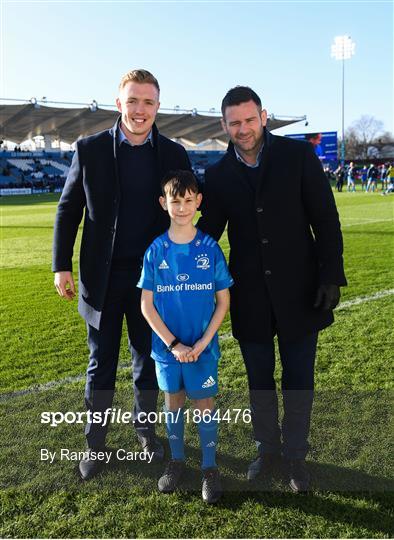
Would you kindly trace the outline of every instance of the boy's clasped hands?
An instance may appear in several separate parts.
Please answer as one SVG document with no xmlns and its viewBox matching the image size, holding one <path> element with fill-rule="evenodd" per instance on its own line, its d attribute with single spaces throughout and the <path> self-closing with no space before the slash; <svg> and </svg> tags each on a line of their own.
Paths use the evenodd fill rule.
<svg viewBox="0 0 394 540">
<path fill-rule="evenodd" d="M 183 344 L 179 342 L 171 351 L 175 357 L 179 362 L 185 363 L 194 362 L 198 360 L 199 356 L 204 350 L 207 346 L 209 344 L 201 338 L 191 347 Z"/>
</svg>

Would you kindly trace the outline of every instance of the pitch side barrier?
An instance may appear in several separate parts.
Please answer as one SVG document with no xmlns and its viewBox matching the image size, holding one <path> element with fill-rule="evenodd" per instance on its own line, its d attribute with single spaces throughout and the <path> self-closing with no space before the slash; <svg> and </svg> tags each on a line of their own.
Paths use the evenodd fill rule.
<svg viewBox="0 0 394 540">
<path fill-rule="evenodd" d="M 63 151 L 53 150 L 31 151 L 6 151 L 2 150 L 4 151 L 0 151 L 0 158 L 10 159 L 8 158 L 17 159 L 31 159 L 38 158 L 36 159 L 54 158 L 58 158 L 62 159 L 73 155 L 74 151 Z"/>
<path fill-rule="evenodd" d="M 62 188 L 58 187 L 51 190 L 48 188 L 0 188 L 0 196 L 10 196 L 25 195 L 40 194 L 44 194 L 52 192 L 59 193 L 62 191 Z"/>
</svg>

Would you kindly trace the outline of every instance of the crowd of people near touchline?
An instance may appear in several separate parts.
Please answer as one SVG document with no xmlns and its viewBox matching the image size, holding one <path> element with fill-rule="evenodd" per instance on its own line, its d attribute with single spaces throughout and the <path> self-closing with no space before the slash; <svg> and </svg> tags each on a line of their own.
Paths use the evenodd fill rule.
<svg viewBox="0 0 394 540">
<path fill-rule="evenodd" d="M 361 190 L 367 193 L 380 191 L 383 196 L 394 192 L 394 167 L 390 162 L 378 165 L 372 163 L 358 166 L 355 162 L 351 162 L 345 165 L 339 164 L 338 168 L 333 172 L 329 167 L 324 168 L 328 178 L 335 186 L 338 192 L 342 192 L 345 183 L 348 192 L 355 192 L 357 183 L 360 186 Z"/>
</svg>

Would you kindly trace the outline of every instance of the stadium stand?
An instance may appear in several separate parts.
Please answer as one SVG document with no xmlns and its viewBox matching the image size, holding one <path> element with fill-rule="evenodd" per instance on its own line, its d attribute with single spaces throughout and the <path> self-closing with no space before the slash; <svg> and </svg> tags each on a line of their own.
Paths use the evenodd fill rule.
<svg viewBox="0 0 394 540">
<path fill-rule="evenodd" d="M 72 152 L 52 152 L 48 157 L 46 152 L 41 151 L 37 152 L 3 152 L 0 152 L 0 184 L 2 188 L 35 187 L 52 191 L 59 191 L 63 186 L 67 176 L 72 156 Z M 225 151 L 197 151 L 193 150 L 188 152 L 193 170 L 200 181 L 203 179 L 206 168 L 219 160 Z"/>
<path fill-rule="evenodd" d="M 206 168 L 207 168 L 219 160 L 225 152 L 223 151 L 196 151 L 188 151 L 188 155 L 190 159 L 193 170 L 199 181 L 202 181 L 203 179 Z"/>
<path fill-rule="evenodd" d="M 34 188 L 43 189 L 46 191 L 60 191 L 63 186 L 68 173 L 69 167 L 71 161 L 69 152 L 53 152 L 48 158 L 45 152 L 0 152 L 0 184 L 2 188 Z"/>
<path fill-rule="evenodd" d="M 0 195 L 16 195 L 15 189 L 23 188 L 30 189 L 32 193 L 46 191 L 61 191 L 71 163 L 72 153 L 55 150 L 51 144 L 55 141 L 71 144 L 78 139 L 108 128 L 113 125 L 119 114 L 112 106 L 92 103 L 82 107 L 80 103 L 51 102 L 50 107 L 45 100 L 32 99 L 26 100 L 0 98 L 0 182 L 2 190 Z M 170 138 L 184 143 L 196 176 L 202 181 L 206 167 L 218 160 L 224 152 L 228 139 L 221 126 L 220 113 L 209 111 L 188 110 L 176 108 L 174 110 L 164 109 L 157 113 L 156 122 L 161 133 Z M 278 116 L 270 114 L 267 127 L 272 130 L 306 120 L 306 116 Z M 39 149 L 44 144 L 45 150 L 27 151 L 21 149 L 22 142 L 40 137 Z M 11 140 L 13 151 L 9 151 L 8 144 Z M 216 147 L 208 148 L 209 144 Z"/>
<path fill-rule="evenodd" d="M 34 162 L 32 159 L 8 159 L 7 161 L 9 165 L 18 169 L 23 172 L 28 172 L 33 171 L 35 170 L 33 166 Z"/>
<path fill-rule="evenodd" d="M 0 182 L 2 190 L 0 195 L 16 195 L 15 189 L 25 188 L 33 193 L 38 189 L 42 191 L 61 191 L 71 163 L 72 153 L 55 150 L 52 143 L 56 141 L 71 144 L 81 137 L 87 136 L 112 126 L 120 113 L 112 106 L 92 102 L 81 107 L 81 103 L 73 103 L 52 102 L 50 107 L 45 99 L 39 100 L 33 98 L 26 100 L 0 98 Z M 157 127 L 163 135 L 183 143 L 189 154 L 193 169 L 198 178 L 202 180 L 206 167 L 218 160 L 224 152 L 228 139 L 222 128 L 219 112 L 180 109 L 176 108 L 159 110 L 156 119 Z M 306 116 L 277 116 L 271 113 L 266 127 L 272 130 L 306 120 Z M 21 148 L 22 142 L 40 137 L 39 149 L 43 144 L 46 150 L 26 151 Z M 9 151 L 8 144 L 11 140 L 13 151 Z M 210 144 L 215 148 L 208 148 Z"/>
<path fill-rule="evenodd" d="M 60 160 L 56 161 L 54 160 L 50 160 L 46 162 L 53 167 L 55 171 L 55 174 L 59 174 L 59 169 L 62 173 L 62 176 L 66 177 L 68 173 L 69 167 L 70 166 L 66 164 Z"/>
</svg>

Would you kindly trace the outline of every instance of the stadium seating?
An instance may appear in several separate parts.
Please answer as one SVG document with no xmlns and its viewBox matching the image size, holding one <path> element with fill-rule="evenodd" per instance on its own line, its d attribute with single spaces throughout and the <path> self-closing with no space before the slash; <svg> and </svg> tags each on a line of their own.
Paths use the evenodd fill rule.
<svg viewBox="0 0 394 540">
<path fill-rule="evenodd" d="M 52 152 L 49 154 L 42 152 L 0 152 L 0 185 L 10 187 L 24 187 L 37 185 L 51 187 L 51 186 L 62 187 L 67 176 L 71 161 L 72 153 L 68 152 Z M 224 153 L 223 151 L 197 151 L 193 150 L 188 152 L 193 170 L 199 180 L 203 179 L 204 173 L 206 168 L 219 160 Z"/>
<path fill-rule="evenodd" d="M 198 179 L 198 180 L 202 181 L 203 179 L 206 168 L 207 168 L 219 160 L 225 152 L 223 151 L 194 151 L 188 151 L 188 155 L 190 159 L 193 170 Z"/>
<path fill-rule="evenodd" d="M 7 186 L 8 188 L 8 184 L 12 184 L 13 183 L 9 176 L 5 176 L 0 174 L 0 185 L 3 187 Z"/>
<path fill-rule="evenodd" d="M 69 167 L 69 165 L 67 165 L 59 159 L 60 160 L 48 160 L 47 163 L 51 165 L 55 170 L 55 174 L 59 174 L 59 170 L 60 170 L 62 174 L 60 175 L 66 177 L 68 173 Z"/>
<path fill-rule="evenodd" d="M 2 187 L 20 187 L 61 188 L 67 176 L 71 160 L 68 153 L 54 152 L 49 155 L 44 152 L 3 152 L 0 153 L 0 183 Z"/>
<path fill-rule="evenodd" d="M 18 169 L 23 172 L 28 172 L 33 171 L 35 170 L 34 166 L 34 162 L 33 159 L 22 159 L 16 158 L 14 159 L 8 159 L 7 161 L 9 165 Z"/>
</svg>

